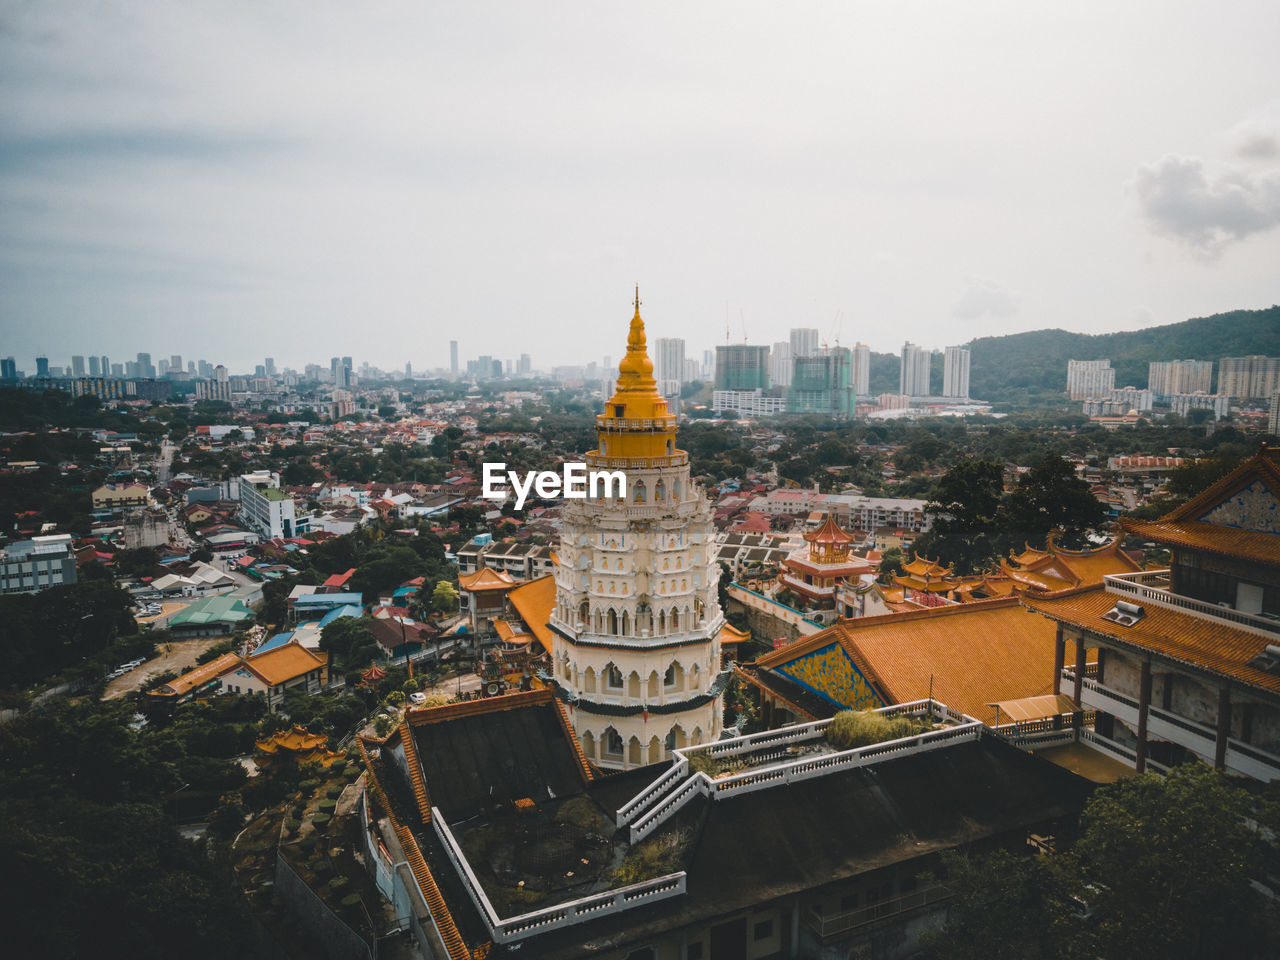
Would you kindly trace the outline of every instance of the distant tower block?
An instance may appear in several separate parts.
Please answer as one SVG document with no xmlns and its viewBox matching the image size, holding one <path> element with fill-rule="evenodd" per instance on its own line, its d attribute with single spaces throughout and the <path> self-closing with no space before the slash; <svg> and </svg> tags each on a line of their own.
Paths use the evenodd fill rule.
<svg viewBox="0 0 1280 960">
<path fill-rule="evenodd" d="M 552 671 L 554 681 L 572 707 L 571 718 L 587 758 L 603 768 L 626 769 L 664 760 L 673 748 L 715 740 L 720 735 L 727 673 L 721 672 L 720 632 L 725 623 L 716 597 L 719 568 L 715 562 L 711 504 L 691 481 L 688 454 L 676 448 L 676 418 L 659 392 L 647 350 L 638 291 L 625 354 L 619 368 L 616 389 L 597 421 L 598 448 L 586 454 L 587 470 L 623 470 L 626 477 L 626 496 L 566 500 L 556 574 L 556 598 L 549 625 L 557 632 Z"/>
</svg>

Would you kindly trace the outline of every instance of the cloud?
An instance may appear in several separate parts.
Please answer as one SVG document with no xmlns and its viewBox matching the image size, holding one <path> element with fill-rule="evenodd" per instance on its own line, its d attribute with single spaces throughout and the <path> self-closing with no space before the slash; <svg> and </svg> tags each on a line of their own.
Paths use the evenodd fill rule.
<svg viewBox="0 0 1280 960">
<path fill-rule="evenodd" d="M 1017 297 L 997 285 L 975 280 L 968 287 L 953 307 L 952 312 L 958 318 L 971 321 L 986 318 L 1005 318 L 1015 315 L 1019 308 Z"/>
<path fill-rule="evenodd" d="M 1157 163 L 1140 167 L 1134 185 L 1141 213 L 1153 231 L 1184 244 L 1199 256 L 1214 258 L 1226 247 L 1251 235 L 1268 231 L 1280 224 L 1280 170 L 1256 174 L 1230 169 L 1213 178 L 1207 175 L 1202 159 L 1169 155 Z"/>
<path fill-rule="evenodd" d="M 1280 158 L 1280 139 L 1272 135 L 1261 133 L 1257 133 L 1250 136 L 1238 145 L 1236 149 L 1236 155 L 1247 160 L 1271 160 Z"/>
</svg>

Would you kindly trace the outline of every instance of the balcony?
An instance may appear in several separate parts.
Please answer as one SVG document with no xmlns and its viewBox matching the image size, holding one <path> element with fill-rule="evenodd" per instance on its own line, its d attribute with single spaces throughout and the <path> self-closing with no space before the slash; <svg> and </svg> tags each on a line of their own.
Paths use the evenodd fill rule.
<svg viewBox="0 0 1280 960">
<path fill-rule="evenodd" d="M 1176 743 L 1212 762 L 1216 751 L 1216 729 L 1149 704 L 1147 711 L 1147 736 Z M 1088 709 L 1103 711 L 1116 717 L 1136 731 L 1139 724 L 1139 704 L 1135 698 L 1086 676 L 1081 683 L 1081 704 Z M 1225 762 L 1228 772 L 1253 778 L 1265 782 L 1280 778 L 1280 756 L 1228 737 Z M 1064 669 L 1062 676 L 1065 683 L 1074 683 L 1074 673 Z"/>
<path fill-rule="evenodd" d="M 1214 619 L 1241 630 L 1271 638 L 1280 637 L 1280 618 L 1250 614 L 1173 592 L 1170 588 L 1170 571 L 1165 570 L 1109 575 L 1104 578 L 1106 591 L 1120 596 L 1129 601 L 1141 604 L 1147 603 L 1199 617 Z"/>
<path fill-rule="evenodd" d="M 810 908 L 805 913 L 807 926 L 820 938 L 824 939 L 841 935 L 879 920 L 899 916 L 905 913 L 943 902 L 953 896 L 952 890 L 942 885 L 935 885 L 911 891 L 895 898 L 884 900 L 856 909 L 835 914 L 822 914 Z"/>
</svg>

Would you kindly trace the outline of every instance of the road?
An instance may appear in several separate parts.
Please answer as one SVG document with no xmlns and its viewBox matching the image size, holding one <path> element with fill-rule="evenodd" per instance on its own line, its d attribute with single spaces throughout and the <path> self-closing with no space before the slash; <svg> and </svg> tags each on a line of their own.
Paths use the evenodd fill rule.
<svg viewBox="0 0 1280 960">
<path fill-rule="evenodd" d="M 161 452 L 157 462 L 157 485 L 164 485 L 169 481 L 170 469 L 176 446 L 167 438 L 161 443 Z"/>
</svg>

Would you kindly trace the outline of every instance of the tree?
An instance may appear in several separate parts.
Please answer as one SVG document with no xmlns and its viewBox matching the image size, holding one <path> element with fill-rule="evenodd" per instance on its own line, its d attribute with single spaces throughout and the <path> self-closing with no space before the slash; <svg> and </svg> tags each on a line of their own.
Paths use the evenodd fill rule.
<svg viewBox="0 0 1280 960">
<path fill-rule="evenodd" d="M 926 507 L 926 514 L 932 518 L 931 529 L 918 541 L 917 552 L 938 556 L 955 567 L 956 573 L 965 574 L 984 569 L 1002 550 L 1003 540 L 996 526 L 1002 488 L 1003 470 L 1000 464 L 991 461 L 968 459 L 953 465 L 938 483 L 934 499 Z"/>
<path fill-rule="evenodd" d="M 938 960 L 986 960 L 990 958 L 1109 958 L 1190 960 L 1267 955 L 1276 917 L 1250 883 L 1263 867 L 1259 854 L 1263 841 L 1254 821 L 1268 823 L 1275 811 L 1206 766 L 1193 762 L 1176 767 L 1166 779 L 1149 773 L 1099 788 L 1083 809 L 1078 840 L 1069 851 L 1049 857 L 1016 856 L 1002 851 L 977 860 L 955 854 L 944 859 L 948 885 L 955 893 L 946 925 L 929 943 Z"/>
<path fill-rule="evenodd" d="M 1022 476 L 1002 506 L 999 523 L 1005 535 L 1005 546 L 1016 549 L 1027 543 L 1040 548 L 1051 530 L 1062 529 L 1062 544 L 1075 550 L 1085 545 L 1087 533 L 1102 526 L 1107 513 L 1085 482 L 1076 478 L 1070 464 L 1060 456 L 1052 455 L 1043 458 Z"/>
<path fill-rule="evenodd" d="M 459 596 L 456 587 L 446 579 L 437 583 L 432 595 L 432 606 L 435 611 L 442 614 L 448 614 L 456 612 L 459 607 Z"/>
</svg>

